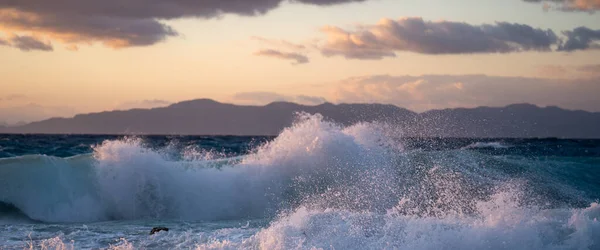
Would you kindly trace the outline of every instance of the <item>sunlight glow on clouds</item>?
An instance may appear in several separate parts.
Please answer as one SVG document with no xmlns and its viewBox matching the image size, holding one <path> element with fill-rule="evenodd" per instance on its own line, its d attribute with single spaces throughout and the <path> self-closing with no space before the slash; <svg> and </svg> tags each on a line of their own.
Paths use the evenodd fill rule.
<svg viewBox="0 0 600 250">
<path fill-rule="evenodd" d="M 444 21 L 432 22 L 416 17 L 412 18 L 402 18 L 397 20 L 383 19 L 376 24 L 364 26 L 354 31 L 349 31 L 333 26 L 326 26 L 321 30 L 328 38 L 326 43 L 319 49 L 324 56 L 342 56 L 348 59 L 381 59 L 385 57 L 395 57 L 395 52 L 405 51 L 424 54 L 463 54 L 486 53 L 505 53 L 531 51 L 549 52 L 554 50 L 554 46 L 559 51 L 572 51 L 598 48 L 596 43 L 600 38 L 600 31 L 582 27 L 569 31 L 565 31 L 566 41 L 561 40 L 552 30 L 535 28 L 528 25 L 504 22 L 498 22 L 494 24 L 474 25 L 460 22 Z"/>
<path fill-rule="evenodd" d="M 213 18 L 228 14 L 236 14 L 246 16 L 261 15 L 279 6 L 283 0 L 222 0 L 218 1 L 194 0 L 182 0 L 178 1 L 164 0 L 151 1 L 139 0 L 105 0 L 101 1 L 89 0 L 67 0 L 59 1 L 37 0 L 18 1 L 10 0 L 0 0 L 0 31 L 15 33 L 27 32 L 46 37 L 62 42 L 70 48 L 77 44 L 89 44 L 100 42 L 108 47 L 117 48 L 153 45 L 179 33 L 161 21 L 182 18 Z M 297 0 L 293 2 L 322 6 L 353 2 L 361 2 L 365 0 Z"/>
<path fill-rule="evenodd" d="M 563 11 L 585 11 L 592 12 L 590 11 L 600 10 L 600 0 L 523 0 L 527 2 L 544 3 L 544 9 L 557 9 Z"/>
<path fill-rule="evenodd" d="M 397 52 L 409 52 L 428 55 L 516 53 L 521 52 L 569 52 L 584 50 L 600 49 L 600 30 L 595 30 L 585 27 L 580 27 L 557 34 L 553 30 L 537 28 L 524 24 L 501 22 L 493 24 L 472 25 L 464 22 L 444 21 L 427 21 L 419 17 L 405 17 L 397 20 L 383 19 L 373 25 L 361 25 L 352 31 L 333 26 L 326 26 L 320 29 L 327 38 L 323 41 L 314 43 L 297 44 L 283 40 L 272 40 L 256 37 L 252 38 L 272 47 L 295 51 L 304 52 L 302 54 L 295 52 L 287 53 L 277 49 L 262 50 L 256 54 L 284 59 L 299 59 L 296 63 L 308 63 L 307 52 L 316 51 L 326 57 L 342 56 L 347 59 L 370 60 L 378 60 L 388 57 L 396 57 Z"/>
<path fill-rule="evenodd" d="M 530 103 L 543 106 L 554 105 L 571 109 L 580 109 L 600 111 L 600 101 L 597 97 L 597 93 L 600 93 L 600 78 L 567 80 L 512 77 L 498 77 L 479 75 L 449 76 L 440 75 L 410 76 L 375 75 L 373 76 L 355 77 L 340 81 L 331 87 L 332 98 L 335 102 L 354 103 L 387 103 L 417 111 L 458 107 L 499 106 L 517 103 Z"/>
</svg>

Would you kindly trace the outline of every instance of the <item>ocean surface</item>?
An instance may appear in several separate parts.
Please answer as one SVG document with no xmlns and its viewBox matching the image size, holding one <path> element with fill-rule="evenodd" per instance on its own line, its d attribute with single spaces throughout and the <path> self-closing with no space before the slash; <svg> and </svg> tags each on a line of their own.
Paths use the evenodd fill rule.
<svg viewBox="0 0 600 250">
<path fill-rule="evenodd" d="M 186 136 L 12 135 L 0 135 L 0 249 L 511 249 L 600 249 L 600 140 L 540 139 L 480 139 L 402 138 L 399 130 L 385 124 L 363 123 L 345 127 L 330 123 L 316 115 L 303 117 L 276 137 Z M 168 227 L 170 231 L 149 235 L 154 226 Z"/>
</svg>

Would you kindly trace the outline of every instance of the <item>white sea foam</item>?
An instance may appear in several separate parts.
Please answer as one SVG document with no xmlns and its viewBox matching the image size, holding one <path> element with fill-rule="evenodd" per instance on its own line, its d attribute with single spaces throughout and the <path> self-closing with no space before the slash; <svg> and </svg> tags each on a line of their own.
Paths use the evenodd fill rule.
<svg viewBox="0 0 600 250">
<path fill-rule="evenodd" d="M 264 216 L 274 212 L 291 199 L 301 199 L 321 191 L 323 187 L 332 187 L 350 182 L 358 182 L 362 174 L 377 172 L 390 166 L 390 154 L 384 137 L 378 135 L 375 127 L 361 124 L 345 128 L 323 121 L 321 116 L 303 116 L 298 123 L 282 132 L 275 140 L 259 148 L 253 153 L 242 158 L 214 160 L 200 160 L 170 161 L 162 153 L 143 147 L 143 142 L 138 139 L 107 141 L 96 147 L 92 155 L 64 159 L 46 156 L 27 156 L 0 160 L 0 179 L 3 189 L 0 193 L 0 201 L 14 205 L 32 219 L 48 222 L 87 222 L 111 220 L 154 218 L 217 220 Z"/>
<path fill-rule="evenodd" d="M 387 136 L 390 128 L 366 122 L 345 128 L 325 121 L 321 117 L 304 115 L 291 127 L 286 129 L 274 140 L 254 150 L 251 154 L 234 158 L 221 158 L 190 151 L 183 160 L 172 160 L 164 152 L 148 149 L 140 139 L 106 141 L 95 148 L 93 154 L 63 159 L 49 156 L 29 156 L 0 159 L 0 202 L 13 205 L 30 218 L 46 222 L 94 222 L 110 220 L 170 219 L 220 221 L 233 218 L 241 225 L 198 233 L 182 228 L 148 237 L 137 232 L 127 235 L 110 232 L 110 238 L 124 238 L 101 246 L 116 249 L 159 248 L 238 249 L 572 249 L 600 249 L 600 205 L 594 203 L 585 208 L 543 208 L 527 203 L 526 181 L 511 179 L 492 169 L 480 166 L 485 160 L 481 154 L 469 151 L 433 153 L 402 151 L 402 146 Z M 37 241 L 33 247 L 67 248 L 78 245 L 69 240 L 81 233 L 93 238 L 107 231 L 101 223 L 91 232 L 86 229 Z M 275 218 L 263 228 L 251 227 L 247 219 Z M 501 147 L 493 143 L 476 147 Z"/>
<path fill-rule="evenodd" d="M 314 210 L 303 207 L 274 221 L 271 226 L 259 232 L 251 238 L 237 242 L 226 241 L 212 242 L 198 246 L 198 249 L 370 249 L 527 249 L 598 249 L 600 245 L 600 205 L 594 203 L 583 209 L 565 209 L 545 210 L 517 207 L 511 193 L 500 193 L 493 196 L 492 200 L 478 203 L 479 210 L 477 216 L 422 217 L 398 213 L 393 209 L 383 214 L 368 212 L 358 212 L 334 209 Z"/>
</svg>

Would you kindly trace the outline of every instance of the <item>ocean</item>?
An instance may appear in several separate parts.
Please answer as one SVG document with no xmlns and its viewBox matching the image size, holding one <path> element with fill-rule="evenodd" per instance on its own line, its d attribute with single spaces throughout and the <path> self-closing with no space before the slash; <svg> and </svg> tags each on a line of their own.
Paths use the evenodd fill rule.
<svg viewBox="0 0 600 250">
<path fill-rule="evenodd" d="M 302 117 L 275 137 L 193 136 L 35 135 L 0 135 L 0 249 L 512 249 L 600 249 L 600 140 L 491 138 L 406 138 L 393 126 L 375 123 L 360 123 L 344 128 L 315 115 Z M 150 230 L 159 225 L 170 229 L 150 236 Z"/>
</svg>

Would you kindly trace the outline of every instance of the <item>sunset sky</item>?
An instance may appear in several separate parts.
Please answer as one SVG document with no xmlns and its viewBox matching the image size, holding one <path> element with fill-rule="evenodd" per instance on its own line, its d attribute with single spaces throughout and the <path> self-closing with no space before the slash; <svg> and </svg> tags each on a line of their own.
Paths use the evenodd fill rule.
<svg viewBox="0 0 600 250">
<path fill-rule="evenodd" d="M 0 0 L 0 124 L 32 121 L 51 117 L 106 110 L 155 107 L 189 99 L 206 98 L 242 104 L 262 104 L 282 100 L 308 104 L 362 102 L 390 103 L 416 111 L 455 107 L 494 106 L 527 102 L 543 106 L 556 105 L 564 108 L 600 111 L 600 12 L 600 0 L 298 0 L 294 1 L 266 0 L 224 0 L 220 1 L 196 0 L 104 0 Z"/>
</svg>

